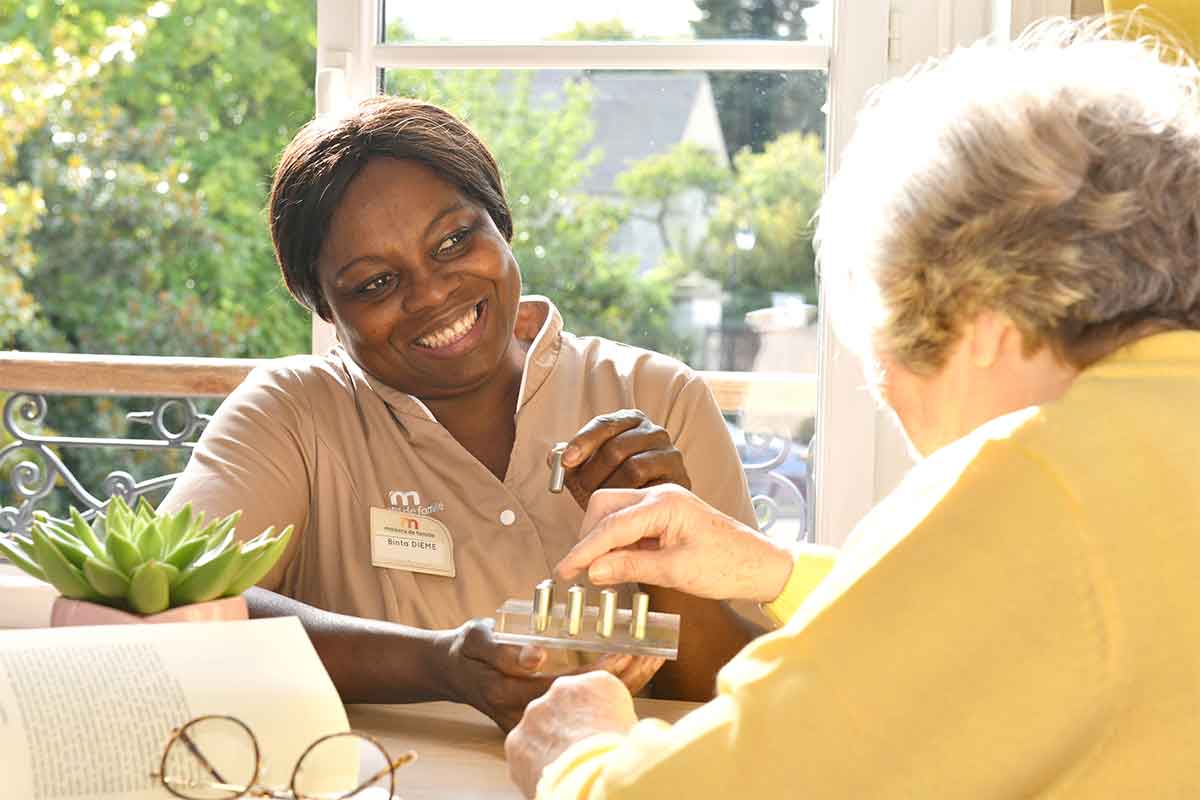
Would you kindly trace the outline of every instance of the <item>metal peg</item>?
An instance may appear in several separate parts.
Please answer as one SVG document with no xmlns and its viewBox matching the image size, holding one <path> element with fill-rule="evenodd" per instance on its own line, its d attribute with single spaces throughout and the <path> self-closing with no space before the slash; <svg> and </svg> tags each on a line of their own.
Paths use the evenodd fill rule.
<svg viewBox="0 0 1200 800">
<path fill-rule="evenodd" d="M 580 586 L 574 585 L 568 588 L 567 615 L 567 631 L 569 636 L 576 636 L 581 632 L 584 606 L 585 606 L 586 590 Z"/>
<path fill-rule="evenodd" d="M 554 445 L 549 454 L 548 461 L 550 468 L 550 474 L 548 490 L 552 493 L 562 493 L 565 483 L 565 469 L 562 464 L 563 456 L 567 447 L 567 442 L 559 442 Z"/>
<path fill-rule="evenodd" d="M 617 606 L 617 592 L 613 589 L 602 589 L 601 594 L 601 604 L 598 617 L 597 630 L 598 635 L 604 638 L 608 638 L 612 636 L 614 628 Z"/>
<path fill-rule="evenodd" d="M 645 640 L 647 620 L 649 609 L 649 595 L 644 592 L 637 592 L 633 594 L 630 625 L 630 635 L 637 640 Z"/>
<path fill-rule="evenodd" d="M 540 633 L 546 631 L 549 626 L 553 593 L 553 582 L 550 578 L 538 583 L 535 588 L 533 623 L 534 630 Z"/>
</svg>

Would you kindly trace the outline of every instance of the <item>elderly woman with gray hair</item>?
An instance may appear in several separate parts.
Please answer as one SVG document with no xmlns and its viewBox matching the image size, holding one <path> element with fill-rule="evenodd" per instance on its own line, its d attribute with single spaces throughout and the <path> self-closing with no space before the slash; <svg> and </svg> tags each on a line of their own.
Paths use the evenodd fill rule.
<svg viewBox="0 0 1200 800">
<path fill-rule="evenodd" d="M 718 697 L 674 726 L 634 717 L 628 693 L 612 676 L 592 674 L 559 680 L 545 697 L 531 704 L 506 743 L 514 778 L 539 797 L 1200 797 L 1200 352 L 1200 72 L 1186 58 L 1169 61 L 1142 43 L 1111 41 L 1087 26 L 1056 22 L 1009 45 L 966 48 L 881 89 L 869 105 L 820 210 L 820 258 L 838 333 L 871 364 L 870 381 L 923 458 L 899 487 L 859 524 L 827 575 L 824 562 L 782 548 L 676 487 L 598 492 L 591 500 L 579 545 L 557 567 L 564 579 L 586 572 L 595 583 L 640 580 L 705 596 L 758 600 L 784 627 L 752 643 L 721 672 Z"/>
</svg>

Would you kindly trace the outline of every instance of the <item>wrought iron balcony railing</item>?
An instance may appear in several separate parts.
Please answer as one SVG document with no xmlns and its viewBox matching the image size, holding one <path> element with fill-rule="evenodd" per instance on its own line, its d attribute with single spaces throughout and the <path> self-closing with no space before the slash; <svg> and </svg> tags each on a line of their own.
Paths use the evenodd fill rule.
<svg viewBox="0 0 1200 800">
<path fill-rule="evenodd" d="M 182 358 L 31 353 L 0 352 L 0 394 L 6 394 L 0 438 L 0 478 L 7 476 L 15 504 L 0 506 L 0 532 L 28 530 L 34 512 L 57 489 L 69 492 L 69 501 L 91 516 L 117 495 L 134 504 L 141 496 L 168 488 L 176 473 L 137 478 L 123 469 L 112 470 L 93 488 L 86 487 L 62 456 L 70 450 L 102 448 L 113 451 L 190 451 L 209 418 L 195 403 L 200 398 L 221 398 L 231 392 L 260 361 L 248 359 Z M 812 493 L 797 484 L 797 470 L 786 471 L 785 466 L 805 463 L 806 448 L 795 445 L 789 436 L 755 435 L 733 427 L 762 528 L 771 528 L 787 517 L 786 537 L 811 538 L 807 499 Z M 703 374 L 723 412 L 734 415 L 752 404 L 757 415 L 786 415 L 811 405 L 815 390 L 814 375 L 782 373 L 707 372 Z M 51 401 L 64 396 L 148 398 L 153 407 L 125 415 L 131 425 L 144 426 L 147 435 L 122 437 L 84 436 L 45 432 L 45 422 Z M 800 478 L 811 483 L 811 471 L 804 468 Z"/>
</svg>

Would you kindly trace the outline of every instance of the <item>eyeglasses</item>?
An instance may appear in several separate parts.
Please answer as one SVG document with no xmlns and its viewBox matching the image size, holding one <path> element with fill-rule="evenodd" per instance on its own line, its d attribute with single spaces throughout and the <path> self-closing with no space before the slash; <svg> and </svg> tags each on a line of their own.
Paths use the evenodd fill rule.
<svg viewBox="0 0 1200 800">
<path fill-rule="evenodd" d="M 389 800 L 394 796 L 395 770 L 417 759 L 413 750 L 393 760 L 379 741 L 364 733 L 352 731 L 323 736 L 308 746 L 297 760 L 287 788 L 271 788 L 258 784 L 264 763 L 257 740 L 247 724 L 232 716 L 205 714 L 172 731 L 164 748 L 159 769 L 151 774 L 170 794 L 185 800 L 233 800 L 237 798 L 267 798 L 273 800 L 341 800 L 354 797 L 373 789 L 377 792 L 386 789 Z M 384 764 L 366 778 L 359 778 L 359 763 Z"/>
</svg>

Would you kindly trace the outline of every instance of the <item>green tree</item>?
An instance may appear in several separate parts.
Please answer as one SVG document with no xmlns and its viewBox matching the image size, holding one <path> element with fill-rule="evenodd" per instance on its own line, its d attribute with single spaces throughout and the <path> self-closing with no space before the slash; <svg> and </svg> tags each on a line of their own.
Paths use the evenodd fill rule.
<svg viewBox="0 0 1200 800">
<path fill-rule="evenodd" d="M 39 305 L 25 284 L 38 262 L 30 238 L 45 212 L 45 201 L 40 188 L 16 174 L 19 148 L 30 132 L 44 124 L 53 77 L 51 67 L 26 42 L 17 42 L 0 48 L 0 111 L 6 122 L 0 126 L 0 344 L 42 340 L 46 332 Z"/>
<path fill-rule="evenodd" d="M 695 270 L 718 281 L 731 294 L 724 311 L 727 319 L 740 320 L 747 311 L 770 304 L 770 292 L 795 292 L 816 300 L 812 221 L 823 189 L 825 162 L 821 141 L 814 135 L 795 132 L 782 135 L 757 154 L 746 147 L 736 155 L 732 172 L 717 161 L 710 152 L 684 142 L 665 154 L 643 160 L 618 177 L 618 185 L 633 205 L 646 210 L 656 219 L 669 220 L 672 207 L 689 192 L 699 192 L 704 198 L 706 229 L 698 245 L 689 247 L 684 238 L 664 229 L 663 236 L 670 249 L 663 269 L 674 277 Z M 743 251 L 736 246 L 738 231 L 753 231 L 755 240 L 753 248 Z"/>
<path fill-rule="evenodd" d="M 745 312 L 769 304 L 771 291 L 803 293 L 810 303 L 816 300 L 815 258 L 813 248 L 813 221 L 824 187 L 825 159 L 822 143 L 816 135 L 793 132 L 778 137 L 759 154 L 744 148 L 735 158 L 736 179 L 731 190 L 719 199 L 708 233 L 702 271 L 733 290 L 733 301 L 725 315 L 740 319 Z M 754 248 L 744 252 L 736 248 L 736 234 L 741 227 L 754 231 Z"/>
<path fill-rule="evenodd" d="M 635 39 L 634 35 L 618 17 L 612 19 L 594 22 L 586 22 L 578 21 L 568 30 L 549 37 L 553 40 L 588 41 L 619 41 Z"/>
<path fill-rule="evenodd" d="M 77 63 L 91 63 L 83 80 L 72 82 L 48 108 L 41 125 L 24 136 L 15 168 L 0 180 L 37 185 L 47 208 L 37 227 L 25 236 L 39 256 L 26 284 L 68 348 L 91 352 L 128 352 L 208 355 L 275 355 L 305 350 L 309 319 L 282 291 L 261 211 L 275 156 L 312 108 L 313 9 L 302 2 L 229 3 L 215 10 L 200 0 L 150 3 L 145 0 L 95 0 L 90 3 L 0 0 L 3 33 L 36 49 L 52 71 L 64 72 Z M 241 46 L 253 38 L 260 46 Z"/>
<path fill-rule="evenodd" d="M 731 158 L 745 147 L 757 152 L 783 133 L 796 130 L 823 135 L 825 122 L 821 109 L 825 101 L 826 75 L 820 72 L 713 72 L 709 73 L 728 151 Z M 691 24 L 696 38 L 736 38 L 804 40 L 808 34 L 802 12 L 816 4 L 819 0 L 694 0 L 702 16 Z"/>
<path fill-rule="evenodd" d="M 693 210 L 681 208 L 695 192 L 700 196 L 699 214 L 703 219 L 708 217 L 717 198 L 729 188 L 733 177 L 728 167 L 708 149 L 691 142 L 683 142 L 666 153 L 648 157 L 636 163 L 616 178 L 616 187 L 638 210 L 633 213 L 646 216 L 655 223 L 664 246 L 680 255 L 688 250 L 688 220 L 679 220 L 680 216 L 691 216 Z"/>
</svg>

